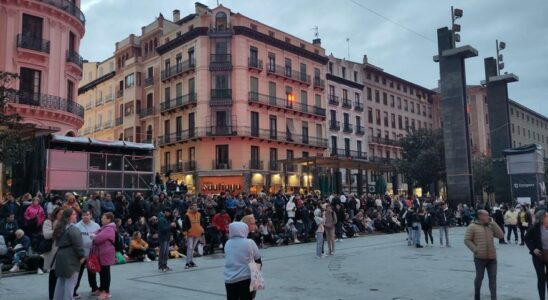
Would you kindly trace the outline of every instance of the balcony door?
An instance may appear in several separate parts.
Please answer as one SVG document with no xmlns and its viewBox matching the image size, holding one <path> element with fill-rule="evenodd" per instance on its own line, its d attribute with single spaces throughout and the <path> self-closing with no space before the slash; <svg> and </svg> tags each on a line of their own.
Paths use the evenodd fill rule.
<svg viewBox="0 0 548 300">
<path fill-rule="evenodd" d="M 28 37 L 35 40 L 40 40 L 41 42 L 43 35 L 43 20 L 42 18 L 26 14 L 23 14 L 23 18 L 22 31 L 23 36 Z"/>
<path fill-rule="evenodd" d="M 227 145 L 217 145 L 216 148 L 216 168 L 219 169 L 228 169 L 229 167 L 229 146 Z"/>
<path fill-rule="evenodd" d="M 19 89 L 23 97 L 22 101 L 30 102 L 25 104 L 32 104 L 36 105 L 38 103 L 30 103 L 39 100 L 38 95 L 41 89 L 41 73 L 40 71 L 28 68 L 20 68 L 20 82 Z"/>
</svg>

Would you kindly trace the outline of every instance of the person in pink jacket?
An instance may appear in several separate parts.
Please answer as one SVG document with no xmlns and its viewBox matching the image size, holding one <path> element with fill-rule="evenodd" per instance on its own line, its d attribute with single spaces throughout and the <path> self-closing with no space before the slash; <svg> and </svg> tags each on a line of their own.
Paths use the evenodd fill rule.
<svg viewBox="0 0 548 300">
<path fill-rule="evenodd" d="M 92 239 L 93 239 L 91 253 L 92 253 L 98 256 L 101 265 L 100 278 L 100 288 L 93 294 L 100 300 L 111 298 L 110 291 L 110 284 L 111 280 L 110 267 L 115 264 L 115 248 L 114 244 L 115 242 L 116 226 L 114 222 L 114 215 L 109 212 L 104 214 L 101 219 L 102 227 L 97 231 L 95 235 L 91 235 Z"/>
<path fill-rule="evenodd" d="M 37 197 L 33 197 L 32 204 L 28 206 L 24 213 L 24 217 L 27 235 L 31 237 L 34 233 L 38 232 L 42 225 L 45 219 L 45 214 L 44 210 L 40 204 L 40 199 Z"/>
</svg>

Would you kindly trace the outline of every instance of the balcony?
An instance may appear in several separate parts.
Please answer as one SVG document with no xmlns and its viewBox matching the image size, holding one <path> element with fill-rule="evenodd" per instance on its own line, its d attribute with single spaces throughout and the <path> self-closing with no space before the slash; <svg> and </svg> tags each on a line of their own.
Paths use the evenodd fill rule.
<svg viewBox="0 0 548 300">
<path fill-rule="evenodd" d="M 231 54 L 211 54 L 210 57 L 210 65 L 209 67 L 210 71 L 227 71 L 232 70 Z"/>
<path fill-rule="evenodd" d="M 263 61 L 256 58 L 250 58 L 252 57 L 248 58 L 248 68 L 251 70 L 256 70 L 260 72 L 263 70 Z"/>
<path fill-rule="evenodd" d="M 35 51 L 49 54 L 50 52 L 50 41 L 39 38 L 38 38 L 31 36 L 27 36 L 22 34 L 18 34 L 17 37 L 17 47 L 31 50 Z"/>
<path fill-rule="evenodd" d="M 228 37 L 232 36 L 233 32 L 232 28 L 228 27 L 217 27 L 219 28 L 214 27 L 210 27 L 208 32 L 208 36 L 211 37 L 215 38 L 224 37 Z"/>
<path fill-rule="evenodd" d="M 120 91 L 119 89 L 116 93 L 116 97 L 119 98 L 123 97 L 124 93 L 124 91 L 122 88 Z"/>
<path fill-rule="evenodd" d="M 255 103 L 265 105 L 269 107 L 273 107 L 278 108 L 290 110 L 301 113 L 304 113 L 312 115 L 316 115 L 322 117 L 326 117 L 326 110 L 323 108 L 315 106 L 312 106 L 300 103 L 292 103 L 285 99 L 257 93 L 258 92 L 249 92 L 248 97 L 249 103 Z"/>
<path fill-rule="evenodd" d="M 102 128 L 104 130 L 109 129 L 113 127 L 113 122 L 111 121 L 107 121 L 103 123 Z"/>
<path fill-rule="evenodd" d="M 253 159 L 249 161 L 249 169 L 252 170 L 263 170 L 263 161 Z"/>
<path fill-rule="evenodd" d="M 354 104 L 354 110 L 359 112 L 363 112 L 364 110 L 364 104 L 361 102 L 359 102 L 355 101 Z"/>
<path fill-rule="evenodd" d="M 310 85 L 311 81 L 310 76 L 305 73 L 300 73 L 302 72 L 295 71 L 288 67 L 284 67 L 277 65 L 273 64 L 269 64 L 267 70 L 267 74 L 270 74 L 276 76 L 282 77 L 289 80 L 299 83 L 307 85 Z"/>
<path fill-rule="evenodd" d="M 227 170 L 231 169 L 231 160 L 213 160 L 212 163 L 212 169 L 221 170 Z"/>
<path fill-rule="evenodd" d="M 340 129 L 340 122 L 338 121 L 331 120 L 329 123 L 330 130 L 337 131 L 341 130 Z"/>
<path fill-rule="evenodd" d="M 360 125 L 356 125 L 356 135 L 364 135 L 365 133 L 365 129 L 364 127 Z"/>
<path fill-rule="evenodd" d="M 280 163 L 276 161 L 269 161 L 269 170 L 272 171 L 279 171 L 281 170 L 280 165 Z"/>
<path fill-rule="evenodd" d="M 97 98 L 95 104 L 97 106 L 99 106 L 103 104 L 103 99 L 101 98 Z"/>
<path fill-rule="evenodd" d="M 87 102 L 85 108 L 85 110 L 89 110 L 93 107 L 92 102 Z"/>
<path fill-rule="evenodd" d="M 153 107 L 148 107 L 141 109 L 140 114 L 140 118 L 145 118 L 149 116 L 151 116 L 155 114 L 155 108 Z"/>
<path fill-rule="evenodd" d="M 339 157 L 349 159 L 367 160 L 367 154 L 364 152 L 346 149 L 334 149 L 332 148 L 330 152 L 330 156 L 333 157 Z"/>
<path fill-rule="evenodd" d="M 399 146 L 399 142 L 396 140 L 391 139 L 387 138 L 383 138 L 378 136 L 370 136 L 369 139 L 369 143 L 374 144 L 386 145 L 393 146 Z"/>
<path fill-rule="evenodd" d="M 62 98 L 55 96 L 44 94 L 24 92 L 12 90 L 6 90 L 5 93 L 6 97 L 5 101 L 12 103 L 27 105 L 32 106 L 49 109 L 57 110 L 69 113 L 74 115 L 82 119 L 84 115 L 84 107 L 77 103 L 71 100 Z"/>
<path fill-rule="evenodd" d="M 192 94 L 182 95 L 184 96 L 179 96 L 171 100 L 163 102 L 160 105 L 160 110 L 162 114 L 179 109 L 184 109 L 189 106 L 197 103 L 197 97 L 195 93 L 190 93 Z"/>
<path fill-rule="evenodd" d="M 153 85 L 154 81 L 154 77 L 149 77 L 145 79 L 144 82 L 144 87 L 148 87 Z"/>
<path fill-rule="evenodd" d="M 123 124 L 123 117 L 121 116 L 115 119 L 115 126 L 119 126 Z"/>
<path fill-rule="evenodd" d="M 185 61 L 184 61 L 177 64 L 167 69 L 164 69 L 161 73 L 161 81 L 165 81 L 176 76 L 184 74 L 188 72 L 194 71 L 195 67 L 195 61 L 194 59 L 190 59 Z M 150 79 L 153 81 L 153 78 Z"/>
<path fill-rule="evenodd" d="M 206 129 L 206 135 L 209 136 L 235 136 L 239 133 L 236 126 L 228 125 L 214 125 L 212 126 L 208 126 Z"/>
<path fill-rule="evenodd" d="M 230 89 L 211 89 L 211 94 L 210 106 L 228 106 L 232 105 L 232 90 Z"/>
<path fill-rule="evenodd" d="M 329 94 L 328 99 L 329 104 L 336 106 L 340 105 L 339 104 L 339 97 L 334 95 L 330 95 Z"/>
<path fill-rule="evenodd" d="M 81 69 L 83 66 L 83 58 L 75 51 L 71 50 L 67 50 L 66 57 L 66 61 L 70 63 L 72 63 L 76 65 Z"/>
<path fill-rule="evenodd" d="M 97 124 L 96 126 L 95 124 L 94 131 L 94 132 L 98 132 L 102 130 L 102 124 Z"/>
<path fill-rule="evenodd" d="M 187 161 L 183 163 L 183 171 L 187 172 L 188 171 L 195 171 L 197 169 L 196 166 L 196 161 L 192 160 L 191 161 Z"/>
<path fill-rule="evenodd" d="M 238 136 L 247 136 L 264 140 L 269 140 L 273 141 L 289 143 L 299 145 L 306 145 L 314 147 L 323 148 L 327 148 L 327 139 L 321 138 L 305 135 L 298 134 L 285 131 L 278 131 L 267 129 L 263 129 L 252 127 L 244 127 L 242 126 L 237 128 L 237 132 Z"/>
<path fill-rule="evenodd" d="M 61 10 L 76 18 L 82 25 L 85 25 L 85 17 L 81 10 L 80 9 L 74 2 L 75 1 L 67 0 L 39 0 L 39 1 L 50 5 L 56 7 L 56 8 Z"/>
<path fill-rule="evenodd" d="M 163 165 L 161 168 L 162 173 L 172 172 L 173 173 L 178 173 L 195 171 L 196 169 L 196 162 L 194 161 L 187 161 L 185 162 L 181 162 L 169 165 Z"/>
<path fill-rule="evenodd" d="M 105 97 L 105 103 L 111 102 L 113 100 L 113 96 L 111 92 L 109 95 L 108 93 Z"/>
<path fill-rule="evenodd" d="M 286 171 L 289 172 L 296 172 L 297 168 L 295 164 L 286 164 L 285 167 L 286 167 Z"/>
<path fill-rule="evenodd" d="M 349 99 L 344 99 L 343 97 L 342 103 L 342 107 L 344 108 L 351 109 L 352 107 L 352 101 Z"/>
<path fill-rule="evenodd" d="M 314 77 L 313 84 L 314 88 L 325 89 L 325 80 L 322 79 L 318 77 Z"/>
<path fill-rule="evenodd" d="M 352 133 L 353 131 L 353 125 L 348 123 L 343 123 L 343 132 L 348 133 Z"/>
<path fill-rule="evenodd" d="M 397 164 L 398 160 L 397 159 L 389 158 L 378 157 L 374 156 L 376 157 L 370 157 L 369 160 L 370 162 L 374 162 L 382 164 L 393 165 Z"/>
</svg>

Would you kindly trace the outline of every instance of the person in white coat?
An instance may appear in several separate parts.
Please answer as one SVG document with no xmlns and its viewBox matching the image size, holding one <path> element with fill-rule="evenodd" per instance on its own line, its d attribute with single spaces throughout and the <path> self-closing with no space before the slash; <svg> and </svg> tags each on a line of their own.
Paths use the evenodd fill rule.
<svg viewBox="0 0 548 300">
<path fill-rule="evenodd" d="M 286 210 L 288 219 L 293 219 L 295 218 L 296 206 L 294 200 L 295 197 L 293 196 L 292 195 L 289 199 L 288 203 L 286 205 Z"/>
</svg>

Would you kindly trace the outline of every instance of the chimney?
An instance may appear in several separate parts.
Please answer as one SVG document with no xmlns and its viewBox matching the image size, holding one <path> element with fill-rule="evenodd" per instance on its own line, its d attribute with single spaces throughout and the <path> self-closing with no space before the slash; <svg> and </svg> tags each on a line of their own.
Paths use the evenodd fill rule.
<svg viewBox="0 0 548 300">
<path fill-rule="evenodd" d="M 208 6 L 205 5 L 199 2 L 195 2 L 195 13 L 198 15 L 202 15 L 206 14 L 208 10 Z"/>
<path fill-rule="evenodd" d="M 180 11 L 178 10 L 174 10 L 173 13 L 173 22 L 175 23 L 179 21 L 180 19 Z"/>
<path fill-rule="evenodd" d="M 368 64 L 368 58 L 366 54 L 363 56 L 363 64 Z"/>
<path fill-rule="evenodd" d="M 319 38 L 315 38 L 317 39 L 313 39 L 313 45 L 316 46 L 321 47 L 321 39 Z"/>
</svg>

